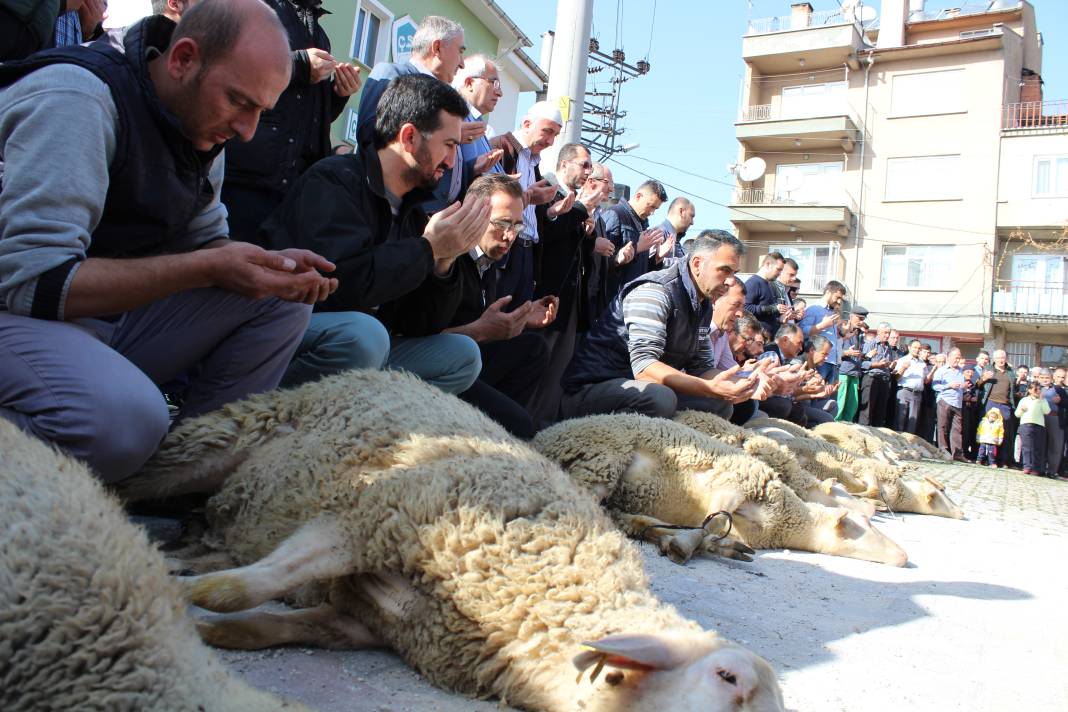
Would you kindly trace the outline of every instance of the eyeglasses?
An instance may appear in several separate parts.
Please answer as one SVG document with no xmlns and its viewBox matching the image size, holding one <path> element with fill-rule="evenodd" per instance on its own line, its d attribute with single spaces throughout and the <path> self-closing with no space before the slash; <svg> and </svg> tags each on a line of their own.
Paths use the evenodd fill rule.
<svg viewBox="0 0 1068 712">
<path fill-rule="evenodd" d="M 506 235 L 510 233 L 514 236 L 520 235 L 525 224 L 521 222 L 515 223 L 503 219 L 490 221 L 490 224 L 499 232 Z"/>
<path fill-rule="evenodd" d="M 575 164 L 586 170 L 592 170 L 592 162 L 588 160 L 581 162 L 575 161 L 573 160 L 569 163 Z M 596 179 L 599 180 L 604 180 L 602 179 Z"/>
<path fill-rule="evenodd" d="M 481 76 L 475 78 L 477 78 L 490 83 L 495 90 L 501 90 L 501 83 L 499 78 L 495 78 L 491 79 Z"/>
</svg>

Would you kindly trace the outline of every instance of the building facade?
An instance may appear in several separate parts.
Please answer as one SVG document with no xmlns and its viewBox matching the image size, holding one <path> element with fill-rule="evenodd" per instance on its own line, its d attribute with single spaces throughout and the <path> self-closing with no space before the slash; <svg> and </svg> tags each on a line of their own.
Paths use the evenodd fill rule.
<svg viewBox="0 0 1068 712">
<path fill-rule="evenodd" d="M 1068 180 L 1068 129 L 1048 113 L 1057 106 L 1040 102 L 1042 43 L 1031 4 L 1017 0 L 989 2 L 942 11 L 925 11 L 923 1 L 883 0 L 879 19 L 855 1 L 837 9 L 816 13 L 809 3 L 794 4 L 788 16 L 752 21 L 742 44 L 745 69 L 736 134 L 740 146 L 738 187 L 731 201 L 731 221 L 751 248 L 746 267 L 754 271 L 763 255 L 775 249 L 799 260 L 804 292 L 816 296 L 830 278 L 845 283 L 852 299 L 908 335 L 916 335 L 940 349 L 958 346 L 970 358 L 983 346 L 1009 347 L 1018 362 L 1030 364 L 1063 356 L 1068 320 L 1062 247 L 1056 240 L 1066 219 Z M 1053 312 L 1039 323 L 1028 314 L 1006 314 L 1007 308 Z"/>
<path fill-rule="evenodd" d="M 330 37 L 334 56 L 342 61 L 354 61 L 364 66 L 363 79 L 374 63 L 406 60 L 414 28 L 424 16 L 432 14 L 445 16 L 457 21 L 464 27 L 467 55 L 479 53 L 494 58 L 498 66 L 503 96 L 487 120 L 496 133 L 512 131 L 523 107 L 518 106 L 519 93 L 542 91 L 548 78 L 522 48 L 533 46 L 531 42 L 493 0 L 325 0 L 322 5 L 329 13 L 319 20 Z M 335 143 L 351 142 L 359 100 L 357 95 L 350 99 L 348 107 L 331 128 Z"/>
</svg>

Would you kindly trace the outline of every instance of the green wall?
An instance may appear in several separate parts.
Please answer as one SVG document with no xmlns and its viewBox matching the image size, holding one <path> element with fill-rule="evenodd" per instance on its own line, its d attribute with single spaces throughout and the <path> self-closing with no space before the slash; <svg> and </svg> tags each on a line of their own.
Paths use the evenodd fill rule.
<svg viewBox="0 0 1068 712">
<path fill-rule="evenodd" d="M 499 40 L 458 0 L 380 0 L 381 4 L 394 13 L 394 19 L 409 15 L 418 23 L 427 14 L 444 15 L 459 22 L 464 28 L 467 54 L 483 53 L 492 56 L 496 56 Z M 348 54 L 352 38 L 353 26 L 356 14 L 357 0 L 325 0 L 323 7 L 331 13 L 320 18 L 320 23 L 329 36 L 334 56 L 341 61 L 350 61 Z M 348 108 L 358 108 L 359 94 L 350 97 L 346 109 L 332 126 L 332 144 L 341 143 L 344 135 L 344 122 L 347 118 Z M 391 28 L 383 27 L 384 32 L 391 33 Z M 361 77 L 366 80 L 366 72 Z"/>
</svg>

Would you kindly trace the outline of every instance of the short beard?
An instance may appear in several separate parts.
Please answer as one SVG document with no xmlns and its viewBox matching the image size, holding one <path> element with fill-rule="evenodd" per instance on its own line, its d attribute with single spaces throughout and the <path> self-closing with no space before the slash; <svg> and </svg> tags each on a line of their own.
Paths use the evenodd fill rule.
<svg viewBox="0 0 1068 712">
<path fill-rule="evenodd" d="M 424 140 L 416 150 L 414 156 L 416 165 L 407 167 L 406 176 L 407 181 L 417 187 L 429 190 L 433 190 L 438 184 L 439 180 L 435 177 L 436 167 L 427 175 L 426 166 L 431 163 L 430 151 Z"/>
</svg>

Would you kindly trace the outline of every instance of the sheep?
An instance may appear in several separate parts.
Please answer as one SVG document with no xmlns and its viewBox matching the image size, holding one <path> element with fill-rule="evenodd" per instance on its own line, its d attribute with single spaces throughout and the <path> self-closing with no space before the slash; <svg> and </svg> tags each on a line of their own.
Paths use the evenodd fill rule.
<svg viewBox="0 0 1068 712">
<path fill-rule="evenodd" d="M 804 501 L 817 503 L 832 507 L 840 506 L 869 518 L 875 513 L 873 503 L 856 499 L 833 478 L 819 480 L 810 473 L 787 448 L 771 439 L 751 430 L 747 430 L 713 414 L 699 411 L 686 410 L 678 413 L 674 420 L 735 447 L 739 447 L 768 466 Z"/>
<path fill-rule="evenodd" d="M 744 452 L 677 422 L 636 415 L 621 414 L 594 416 L 562 422 L 536 434 L 533 446 L 562 465 L 578 481 L 620 516 L 641 516 L 699 529 L 711 512 L 731 512 L 735 530 L 748 547 L 801 549 L 904 566 L 908 557 L 898 545 L 872 527 L 868 519 L 845 510 L 802 501 L 768 466 Z"/>
<path fill-rule="evenodd" d="M 852 423 L 836 422 L 818 424 L 811 432 L 816 437 L 832 443 L 849 451 L 893 465 L 900 464 L 903 459 L 885 439 L 869 429 Z"/>
<path fill-rule="evenodd" d="M 140 496 L 191 489 L 210 481 L 223 483 L 206 507 L 210 531 L 242 567 L 182 579 L 190 602 L 220 614 L 199 626 L 205 641 L 221 647 L 256 648 L 292 642 L 342 647 L 388 646 L 439 687 L 532 710 L 783 710 L 781 691 L 770 666 L 755 654 L 697 626 L 651 595 L 638 550 L 618 532 L 593 499 L 553 464 L 468 405 L 402 372 L 350 371 L 293 390 L 265 393 L 183 423 L 169 436 L 133 486 Z M 308 607 L 277 613 L 247 610 L 263 602 L 288 595 Z M 575 668 L 594 672 L 576 681 Z"/>
<path fill-rule="evenodd" d="M 952 461 L 951 455 L 933 445 L 916 434 L 903 431 L 896 431 L 889 428 L 880 427 L 875 429 L 884 436 L 900 443 L 902 448 L 910 448 L 915 456 L 911 459 L 921 460 L 925 458 L 947 461 Z"/>
<path fill-rule="evenodd" d="M 304 710 L 253 688 L 234 678 L 197 636 L 177 584 L 167 576 L 161 555 L 151 547 L 143 531 L 128 521 L 114 497 L 108 495 L 83 464 L 64 455 L 0 418 L 0 567 L 0 707 L 6 711 L 93 709 L 239 711 Z"/>
<path fill-rule="evenodd" d="M 810 432 L 791 423 L 774 419 L 765 419 L 745 424 L 747 428 L 763 434 L 788 447 L 791 453 L 812 472 L 821 477 L 833 477 L 855 496 L 863 498 L 879 498 L 892 510 L 961 519 L 965 516 L 963 510 L 950 499 L 941 483 L 932 476 L 923 475 L 922 481 L 904 479 L 905 468 L 857 455 L 828 441 L 813 436 Z"/>
</svg>

